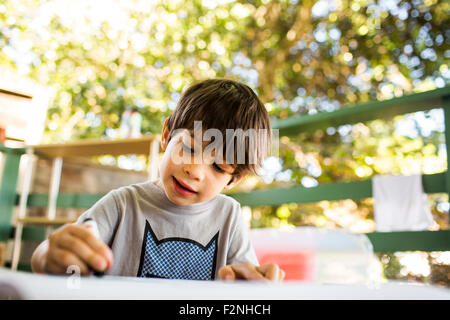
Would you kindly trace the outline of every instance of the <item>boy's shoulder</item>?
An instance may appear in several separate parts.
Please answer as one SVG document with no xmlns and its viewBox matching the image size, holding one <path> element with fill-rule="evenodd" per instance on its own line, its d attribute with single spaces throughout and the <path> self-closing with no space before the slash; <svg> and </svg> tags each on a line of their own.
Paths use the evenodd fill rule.
<svg viewBox="0 0 450 320">
<path fill-rule="evenodd" d="M 230 204 L 231 205 L 236 207 L 240 207 L 240 203 L 235 199 L 229 195 L 221 193 L 220 192 L 217 196 L 220 200 L 221 202 Z"/>
<path fill-rule="evenodd" d="M 110 191 L 111 194 L 117 197 L 118 196 L 126 196 L 124 197 L 134 194 L 138 194 L 142 196 L 145 196 L 155 192 L 154 186 L 152 182 L 148 181 L 143 181 L 145 182 L 140 182 L 122 186 L 114 189 Z"/>
</svg>

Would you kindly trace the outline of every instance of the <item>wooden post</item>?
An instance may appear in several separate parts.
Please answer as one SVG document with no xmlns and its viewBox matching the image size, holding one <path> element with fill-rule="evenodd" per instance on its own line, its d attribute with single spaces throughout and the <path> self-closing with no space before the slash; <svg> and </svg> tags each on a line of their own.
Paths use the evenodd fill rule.
<svg viewBox="0 0 450 320">
<path fill-rule="evenodd" d="M 61 176 L 63 161 L 62 157 L 57 157 L 53 160 L 52 173 L 50 187 L 48 207 L 47 214 L 47 218 L 51 220 L 56 218 L 57 198 L 58 198 L 59 188 Z M 51 232 L 51 226 L 47 226 L 46 237 L 48 238 Z"/>
<path fill-rule="evenodd" d="M 22 241 L 23 223 L 19 220 L 25 218 L 28 198 L 31 186 L 33 169 L 33 151 L 31 148 L 27 148 L 26 157 L 27 155 L 25 170 L 23 178 L 19 202 L 18 218 L 16 222 L 16 228 L 14 238 L 13 257 L 12 255 L 11 270 L 17 270 L 20 258 L 21 246 Z"/>
<path fill-rule="evenodd" d="M 4 242 L 0 242 L 0 267 L 4 267 L 5 263 L 6 249 L 6 243 Z"/>
<path fill-rule="evenodd" d="M 24 153 L 25 149 L 12 149 L 3 147 L 1 151 L 3 151 L 3 157 L 4 159 L 0 184 L 0 227 L 5 230 L 13 229 L 12 220 L 16 198 L 16 191 L 18 179 L 21 155 Z M 7 242 L 4 244 L 0 243 L 0 262 L 4 263 L 6 251 L 6 244 L 10 237 L 9 231 L 1 236 L 0 242 Z"/>
<path fill-rule="evenodd" d="M 447 162 L 446 183 L 448 198 L 449 196 L 448 201 L 450 201 L 450 96 L 445 96 L 442 98 L 443 112 L 444 110 L 445 132 L 445 140 L 446 148 Z M 449 217 L 450 216 L 450 212 L 448 212 Z"/>
</svg>

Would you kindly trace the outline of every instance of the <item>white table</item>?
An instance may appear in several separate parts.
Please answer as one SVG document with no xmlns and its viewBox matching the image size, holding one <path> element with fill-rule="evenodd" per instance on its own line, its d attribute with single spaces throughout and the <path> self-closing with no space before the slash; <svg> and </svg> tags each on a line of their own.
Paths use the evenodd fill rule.
<svg viewBox="0 0 450 320">
<path fill-rule="evenodd" d="M 140 300 L 144 299 L 157 300 L 289 300 L 398 300 L 450 300 L 450 289 L 435 286 L 409 283 L 396 281 L 369 285 L 361 284 L 324 284 L 300 282 L 296 281 L 279 283 L 245 282 L 247 281 L 232 282 L 153 279 L 105 276 L 100 278 L 96 277 L 55 276 L 16 272 L 0 268 L 0 298 L 7 298 L 13 288 L 18 293 L 19 298 L 28 299 L 58 300 L 85 299 L 108 299 Z"/>
</svg>

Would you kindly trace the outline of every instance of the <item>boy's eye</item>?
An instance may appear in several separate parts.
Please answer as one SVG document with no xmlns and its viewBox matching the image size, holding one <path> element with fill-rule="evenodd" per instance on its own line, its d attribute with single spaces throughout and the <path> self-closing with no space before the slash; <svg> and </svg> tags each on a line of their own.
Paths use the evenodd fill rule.
<svg viewBox="0 0 450 320">
<path fill-rule="evenodd" d="M 222 173 L 225 172 L 224 170 L 215 163 L 213 163 L 213 167 L 214 167 L 216 171 L 217 169 L 217 171 Z"/>
</svg>

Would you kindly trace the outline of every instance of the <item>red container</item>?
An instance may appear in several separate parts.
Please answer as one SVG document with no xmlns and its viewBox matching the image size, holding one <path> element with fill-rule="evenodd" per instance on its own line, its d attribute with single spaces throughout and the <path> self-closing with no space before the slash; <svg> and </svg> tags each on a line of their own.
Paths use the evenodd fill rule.
<svg viewBox="0 0 450 320">
<path fill-rule="evenodd" d="M 255 251 L 260 265 L 274 263 L 279 265 L 279 267 L 285 271 L 285 280 L 293 280 L 314 281 L 314 255 L 312 252 L 304 251 L 288 251 L 285 249 L 280 248 L 280 250 L 257 248 L 255 246 Z"/>
</svg>

